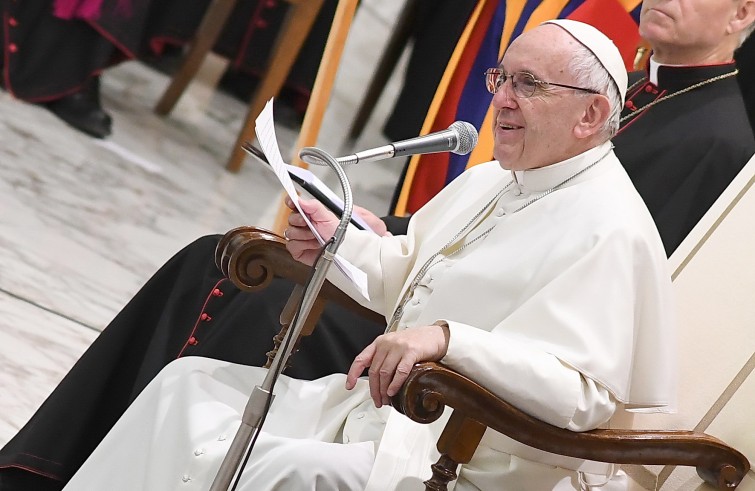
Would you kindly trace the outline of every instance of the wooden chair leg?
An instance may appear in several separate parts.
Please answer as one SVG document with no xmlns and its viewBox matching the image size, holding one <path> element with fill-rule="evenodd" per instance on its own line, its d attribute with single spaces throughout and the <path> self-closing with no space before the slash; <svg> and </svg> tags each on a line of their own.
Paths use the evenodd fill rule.
<svg viewBox="0 0 755 491">
<path fill-rule="evenodd" d="M 289 328 L 293 325 L 294 317 L 303 297 L 305 290 L 302 285 L 296 284 L 280 316 L 281 329 L 277 335 L 273 337 L 273 349 L 266 353 L 267 359 L 264 367 L 269 369 L 284 339 Z M 291 365 L 291 359 L 298 350 L 301 338 L 312 334 L 316 326 L 317 321 L 322 313 L 326 303 L 321 297 L 317 297 L 314 302 L 299 337 L 293 342 L 295 343 L 286 362 L 284 369 Z"/>
<path fill-rule="evenodd" d="M 292 4 L 280 32 L 277 36 L 275 46 L 269 59 L 265 74 L 250 103 L 244 123 L 235 143 L 226 167 L 230 172 L 239 172 L 246 154 L 242 148 L 243 143 L 255 138 L 255 120 L 270 98 L 276 96 L 283 85 L 312 27 L 325 0 L 309 0 Z"/>
<path fill-rule="evenodd" d="M 350 127 L 347 138 L 352 142 L 357 140 L 362 133 L 376 105 L 406 46 L 411 35 L 412 27 L 416 18 L 416 12 L 417 0 L 408 0 L 405 4 L 376 68 L 365 95 L 357 110 L 357 114 Z"/>
<path fill-rule="evenodd" d="M 459 411 L 454 411 L 440 436 L 437 447 L 441 455 L 437 463 L 432 465 L 432 478 L 424 483 L 427 491 L 445 491 L 449 482 L 457 478 L 456 470 L 459 464 L 463 464 L 470 461 L 486 429 L 484 425 L 472 419 L 468 418 Z"/>
<path fill-rule="evenodd" d="M 156 105 L 154 111 L 160 115 L 166 115 L 171 112 L 188 85 L 195 76 L 206 56 L 216 42 L 231 12 L 238 0 L 214 0 L 209 6 L 198 28 L 195 38 L 185 59 L 177 73 L 173 76 L 169 85 Z"/>
</svg>

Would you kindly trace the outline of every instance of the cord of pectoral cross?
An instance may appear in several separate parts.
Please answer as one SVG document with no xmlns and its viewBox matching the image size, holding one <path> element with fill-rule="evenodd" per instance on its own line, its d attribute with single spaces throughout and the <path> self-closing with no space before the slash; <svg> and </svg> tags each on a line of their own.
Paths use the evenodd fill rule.
<svg viewBox="0 0 755 491">
<path fill-rule="evenodd" d="M 652 107 L 657 104 L 706 85 L 729 77 L 734 76 L 738 73 L 738 69 L 736 69 L 731 72 L 707 79 L 681 90 L 668 94 L 645 105 L 633 111 L 625 116 L 621 117 L 620 122 L 621 123 L 635 115 Z M 628 93 L 638 85 L 648 79 L 643 77 L 628 88 L 627 93 Z"/>
<path fill-rule="evenodd" d="M 415 276 L 409 287 L 405 292 L 398 306 L 394 312 L 386 328 L 386 332 L 391 332 L 397 327 L 398 321 L 403 314 L 404 308 L 418 285 L 429 269 L 437 263 L 435 259 L 454 244 L 461 235 L 514 183 L 511 181 L 502 189 L 470 220 L 449 242 L 430 257 L 423 265 Z M 609 155 L 613 147 L 612 145 L 601 157 L 586 167 L 575 173 L 544 192 L 532 198 L 514 210 L 510 214 L 517 213 L 537 201 L 545 197 L 577 177 L 589 170 Z M 490 234 L 495 227 L 495 223 L 479 235 L 473 239 L 463 244 L 456 250 L 446 255 L 446 258 L 450 257 L 459 253 L 466 248 Z"/>
</svg>

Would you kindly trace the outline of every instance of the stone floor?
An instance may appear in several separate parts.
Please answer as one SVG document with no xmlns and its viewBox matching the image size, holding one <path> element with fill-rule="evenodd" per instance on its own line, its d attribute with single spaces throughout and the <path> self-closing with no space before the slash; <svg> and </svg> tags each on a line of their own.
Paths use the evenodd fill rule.
<svg viewBox="0 0 755 491">
<path fill-rule="evenodd" d="M 169 118 L 157 117 L 151 109 L 166 86 L 168 77 L 137 62 L 128 62 L 106 72 L 103 78 L 103 105 L 114 116 L 114 134 L 104 141 L 94 140 L 70 128 L 42 108 L 20 102 L 0 90 L 0 313 L 0 445 L 4 444 L 29 417 L 84 350 L 153 272 L 182 246 L 204 234 L 219 233 L 246 223 L 272 227 L 281 189 L 273 174 L 249 158 L 239 174 L 228 173 L 223 167 L 247 108 L 238 100 L 196 83 Z M 364 1 L 357 12 L 317 146 L 338 156 L 345 151 L 343 138 L 386 40 L 403 1 Z M 349 174 L 356 202 L 380 213 L 386 212 L 401 163 L 386 162 L 352 169 Z M 386 142 L 379 131 L 401 85 L 400 67 L 385 92 L 356 149 L 369 148 Z M 276 129 L 284 157 L 292 156 L 297 130 L 281 126 Z M 330 185 L 337 182 L 326 167 L 314 170 Z"/>
</svg>

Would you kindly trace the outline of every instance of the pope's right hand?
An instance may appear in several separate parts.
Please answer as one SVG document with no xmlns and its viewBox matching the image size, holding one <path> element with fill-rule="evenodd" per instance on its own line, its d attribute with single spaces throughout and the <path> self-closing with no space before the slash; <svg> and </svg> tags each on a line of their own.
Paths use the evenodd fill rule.
<svg viewBox="0 0 755 491">
<path fill-rule="evenodd" d="M 286 246 L 294 259 L 308 265 L 313 265 L 319 254 L 322 247 L 294 205 L 290 198 L 286 198 L 286 205 L 293 210 L 288 219 L 288 226 L 283 235 L 288 239 Z M 300 200 L 299 205 L 321 237 L 326 241 L 332 237 L 340 221 L 336 216 L 317 200 Z"/>
</svg>

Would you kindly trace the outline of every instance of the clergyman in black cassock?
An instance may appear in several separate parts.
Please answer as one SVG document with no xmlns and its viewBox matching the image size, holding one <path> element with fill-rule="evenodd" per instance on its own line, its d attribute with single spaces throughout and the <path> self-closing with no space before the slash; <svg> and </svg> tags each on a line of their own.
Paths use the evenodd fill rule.
<svg viewBox="0 0 755 491">
<path fill-rule="evenodd" d="M 687 67 L 659 66 L 657 84 L 648 82 L 648 73 L 630 73 L 630 85 L 637 84 L 628 93 L 623 117 L 628 116 L 617 135 L 613 139 L 617 154 L 654 218 L 668 255 L 674 251 L 755 152 L 755 143 L 735 75 L 730 76 L 736 69 L 734 62 L 718 65 Z M 679 92 L 693 85 L 724 76 L 685 93 Z"/>
<path fill-rule="evenodd" d="M 4 55 L 0 62 L 3 67 L 2 86 L 13 96 L 28 102 L 45 103 L 54 113 L 57 101 L 85 94 L 97 99 L 73 107 L 85 112 L 94 108 L 106 117 L 99 107 L 98 78 L 102 71 L 122 61 L 130 59 L 153 59 L 160 56 L 167 46 L 181 46 L 191 41 L 209 5 L 211 0 L 160 0 L 102 0 L 98 14 L 90 18 L 60 18 L 54 14 L 55 0 L 0 1 L 4 21 L 1 26 Z M 289 4 L 282 0 L 238 1 L 213 50 L 231 60 L 233 71 L 244 74 L 247 83 L 255 81 L 263 74 L 279 30 L 283 23 Z M 298 110 L 305 107 L 314 81 L 337 4 L 337 0 L 326 0 L 286 81 L 289 96 Z M 87 113 L 72 121 L 62 118 L 80 129 L 101 138 L 109 134 L 109 120 L 105 128 L 98 122 L 86 120 Z"/>
</svg>

